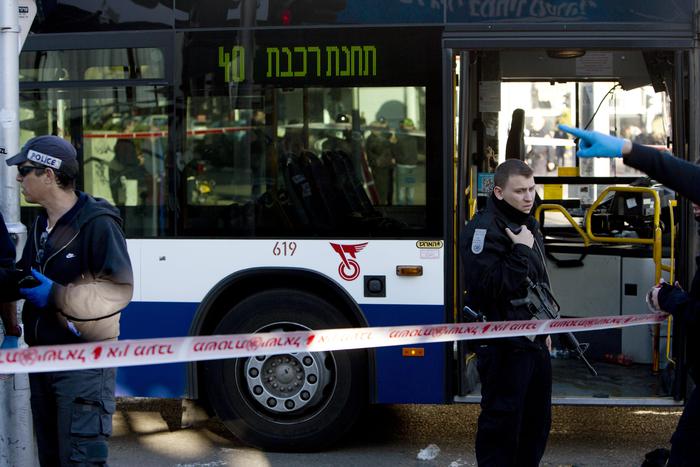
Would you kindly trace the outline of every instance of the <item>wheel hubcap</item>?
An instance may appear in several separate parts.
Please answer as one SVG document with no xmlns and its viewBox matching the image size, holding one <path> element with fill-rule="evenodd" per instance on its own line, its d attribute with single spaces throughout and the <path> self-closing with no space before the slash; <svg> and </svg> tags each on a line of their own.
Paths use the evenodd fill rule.
<svg viewBox="0 0 700 467">
<path fill-rule="evenodd" d="M 251 397 L 267 410 L 276 413 L 289 413 L 301 410 L 316 405 L 322 397 L 324 388 L 331 380 L 331 371 L 325 367 L 324 361 L 328 356 L 328 352 L 300 352 L 281 355 L 259 356 L 247 359 L 245 369 L 246 381 Z"/>
</svg>

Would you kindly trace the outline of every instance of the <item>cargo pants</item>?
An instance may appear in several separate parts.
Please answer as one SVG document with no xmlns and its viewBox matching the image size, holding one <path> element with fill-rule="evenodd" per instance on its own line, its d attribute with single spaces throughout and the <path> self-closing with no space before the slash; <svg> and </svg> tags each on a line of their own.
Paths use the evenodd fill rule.
<svg viewBox="0 0 700 467">
<path fill-rule="evenodd" d="M 700 439 L 700 389 L 696 387 L 687 400 L 685 408 L 679 420 L 678 426 L 671 439 L 672 447 L 668 467 L 690 467 L 700 465 L 700 450 L 697 443 Z"/>
<path fill-rule="evenodd" d="M 31 404 L 40 463 L 42 467 L 57 466 L 106 466 L 108 455 L 108 439 L 112 432 L 112 416 L 116 408 L 115 399 L 116 368 L 107 368 L 30 374 Z"/>
</svg>

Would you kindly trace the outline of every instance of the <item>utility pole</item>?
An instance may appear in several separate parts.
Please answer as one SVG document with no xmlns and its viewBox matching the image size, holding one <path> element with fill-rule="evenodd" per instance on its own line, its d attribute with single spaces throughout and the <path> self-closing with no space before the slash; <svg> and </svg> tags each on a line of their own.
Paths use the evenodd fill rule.
<svg viewBox="0 0 700 467">
<path fill-rule="evenodd" d="M 27 232 L 25 227 L 20 223 L 19 196 L 18 186 L 15 177 L 15 169 L 8 167 L 3 163 L 6 158 L 15 154 L 19 151 L 19 47 L 19 29 L 18 6 L 17 0 L 3 0 L 0 4 L 0 157 L 0 181 L 2 190 L 0 194 L 0 208 L 4 216 L 8 229 L 18 247 L 24 244 Z"/>
<path fill-rule="evenodd" d="M 19 191 L 15 167 L 7 167 L 5 160 L 19 151 L 19 54 L 36 12 L 36 0 L 0 0 L 0 207 L 18 252 L 21 252 L 27 237 L 27 229 L 20 221 Z M 29 381 L 27 373 L 10 375 L 2 374 L 0 378 L 0 450 L 0 466 L 31 465 L 38 465 L 37 449 L 34 435 L 29 396 Z M 6 311 L 17 313 L 16 306 L 12 302 Z"/>
<path fill-rule="evenodd" d="M 16 179 L 16 169 L 8 167 L 3 163 L 6 158 L 19 152 L 19 54 L 36 12 L 36 4 L 34 0 L 1 0 L 0 5 L 0 160 L 0 209 L 4 215 L 8 230 L 13 238 L 18 251 L 21 251 L 26 241 L 27 229 L 20 221 L 19 188 Z"/>
</svg>

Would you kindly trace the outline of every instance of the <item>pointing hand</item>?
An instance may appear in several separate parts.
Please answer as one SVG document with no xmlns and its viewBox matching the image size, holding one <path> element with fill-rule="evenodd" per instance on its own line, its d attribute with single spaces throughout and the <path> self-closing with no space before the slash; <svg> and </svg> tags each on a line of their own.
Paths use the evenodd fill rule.
<svg viewBox="0 0 700 467">
<path fill-rule="evenodd" d="M 558 125 L 560 129 L 573 135 L 579 139 L 579 148 L 576 155 L 583 158 L 594 157 L 607 157 L 611 158 L 618 157 L 622 157 L 623 150 L 626 140 L 594 131 L 590 131 L 572 127 L 565 125 Z"/>
</svg>

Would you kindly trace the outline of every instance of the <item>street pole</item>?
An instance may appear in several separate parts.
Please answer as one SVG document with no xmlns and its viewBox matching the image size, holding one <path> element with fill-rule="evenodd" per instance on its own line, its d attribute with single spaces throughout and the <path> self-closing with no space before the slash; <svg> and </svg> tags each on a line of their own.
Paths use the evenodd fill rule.
<svg viewBox="0 0 700 467">
<path fill-rule="evenodd" d="M 19 188 L 16 179 L 17 168 L 6 166 L 5 160 L 19 151 L 19 53 L 36 11 L 35 0 L 0 0 L 0 209 L 4 216 L 8 230 L 17 248 L 17 253 L 21 252 L 27 238 L 27 229 L 20 221 Z M 38 455 L 30 406 L 29 379 L 27 374 L 15 374 L 13 375 L 0 375 L 0 450 L 0 466 L 28 465 L 38 465 Z M 5 311 L 17 313 L 15 303 L 11 303 Z"/>
<path fill-rule="evenodd" d="M 0 160 L 0 181 L 1 185 L 0 198 L 0 209 L 5 218 L 6 225 L 15 243 L 18 252 L 22 251 L 27 235 L 27 229 L 20 221 L 19 189 L 16 177 L 16 168 L 7 166 L 4 162 L 6 158 L 19 152 L 19 43 L 20 33 L 17 0 L 0 0 Z"/>
</svg>

